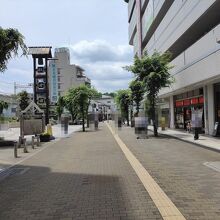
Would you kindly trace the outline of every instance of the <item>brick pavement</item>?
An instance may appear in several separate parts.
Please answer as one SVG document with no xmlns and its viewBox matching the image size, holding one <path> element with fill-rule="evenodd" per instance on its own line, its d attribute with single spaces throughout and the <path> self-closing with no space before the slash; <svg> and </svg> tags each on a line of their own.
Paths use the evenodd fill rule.
<svg viewBox="0 0 220 220">
<path fill-rule="evenodd" d="M 96 220 L 115 219 L 130 219 L 134 220 L 145 219 L 151 220 L 162 219 L 157 209 L 145 189 L 121 151 L 107 128 L 104 126 L 97 132 L 77 132 L 69 138 L 63 139 L 40 152 L 31 158 L 22 163 L 17 167 L 24 168 L 29 168 L 23 175 L 13 175 L 4 179 L 0 183 L 0 219 L 5 220 L 34 219 L 73 219 L 79 220 L 92 219 Z"/>
<path fill-rule="evenodd" d="M 209 150 L 205 149 L 171 138 L 164 137 L 156 138 L 152 136 L 148 139 L 137 139 L 132 128 L 125 127 L 119 132 L 119 136 L 147 170 L 154 179 L 174 203 L 183 215 L 189 220 L 220 220 L 220 173 L 203 165 L 204 162 L 209 161 L 220 161 L 220 154 Z"/>
</svg>

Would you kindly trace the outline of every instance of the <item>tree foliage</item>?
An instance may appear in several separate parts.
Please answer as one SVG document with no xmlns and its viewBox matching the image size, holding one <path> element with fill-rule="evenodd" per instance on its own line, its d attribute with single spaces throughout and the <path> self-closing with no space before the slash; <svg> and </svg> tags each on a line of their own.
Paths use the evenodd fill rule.
<svg viewBox="0 0 220 220">
<path fill-rule="evenodd" d="M 131 103 L 131 93 L 129 89 L 125 89 L 127 90 L 118 90 L 116 94 L 115 99 L 116 103 L 120 110 L 123 118 L 125 118 L 127 122 L 128 127 L 129 125 L 129 107 Z"/>
<path fill-rule="evenodd" d="M 144 91 L 144 86 L 143 82 L 136 79 L 136 80 L 131 81 L 130 85 L 129 86 L 129 87 L 131 91 L 131 101 L 134 102 L 135 102 L 136 106 L 136 111 L 135 115 L 138 115 L 139 113 L 139 111 L 142 99 L 143 99 L 144 93 L 145 89 Z"/>
<path fill-rule="evenodd" d="M 65 102 L 65 106 L 75 118 L 77 117 L 82 119 L 82 128 L 84 132 L 85 130 L 85 121 L 87 117 L 89 105 L 90 105 L 91 99 L 96 97 L 100 94 L 93 88 L 91 88 L 85 85 L 82 85 L 76 88 L 71 88 L 67 93 L 64 98 Z"/>
<path fill-rule="evenodd" d="M 102 93 L 102 95 L 103 95 L 109 96 L 113 98 L 117 95 L 116 94 L 115 92 L 104 92 L 106 93 Z"/>
<path fill-rule="evenodd" d="M 24 56 L 25 55 L 27 54 L 27 47 L 24 42 L 24 36 L 16 29 L 8 28 L 10 29 L 4 29 L 0 27 L 0 72 L 4 72 L 7 68 L 7 63 L 13 56 L 17 56 L 18 54 L 19 48 L 20 48 Z"/>
<path fill-rule="evenodd" d="M 8 103 L 4 101 L 0 100 L 0 116 L 3 112 L 3 110 L 8 108 Z"/>
<path fill-rule="evenodd" d="M 127 70 L 133 72 L 135 75 L 137 80 L 142 81 L 144 84 L 145 90 L 147 94 L 147 98 L 149 102 L 149 114 L 153 121 L 154 131 L 154 136 L 158 136 L 156 121 L 156 103 L 158 96 L 160 90 L 165 87 L 169 87 L 174 80 L 173 79 L 169 72 L 169 71 L 172 67 L 169 65 L 171 58 L 171 54 L 167 52 L 162 54 L 158 53 L 159 52 L 154 52 L 152 56 L 150 56 L 145 52 L 142 58 L 140 58 L 136 56 L 134 60 L 134 64 L 130 66 L 126 67 Z"/>
<path fill-rule="evenodd" d="M 30 98 L 27 92 L 25 91 L 21 91 L 23 92 L 18 93 L 18 97 L 19 107 L 21 111 L 25 110 L 25 109 L 30 103 Z"/>
</svg>

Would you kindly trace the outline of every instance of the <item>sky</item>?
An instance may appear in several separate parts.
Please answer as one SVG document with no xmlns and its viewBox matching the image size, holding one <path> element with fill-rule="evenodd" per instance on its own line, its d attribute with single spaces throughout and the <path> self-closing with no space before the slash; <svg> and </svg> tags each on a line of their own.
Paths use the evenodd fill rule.
<svg viewBox="0 0 220 220">
<path fill-rule="evenodd" d="M 0 19 L 0 26 L 3 28 L 16 28 L 24 35 L 27 46 L 52 46 L 53 50 L 57 47 L 69 47 L 71 54 L 71 63 L 79 65 L 85 70 L 85 74 L 90 78 L 93 86 L 100 92 L 109 92 L 126 88 L 134 75 L 121 68 L 132 63 L 133 59 L 133 49 L 128 43 L 127 4 L 122 0 L 64 0 L 60 1 L 50 0 L 1 0 Z M 12 59 L 8 64 L 8 68 L 4 73 L 0 73 L 0 93 L 14 93 L 14 82 L 23 85 L 33 82 L 33 65 L 31 57 L 27 58 L 18 56 L 19 58 Z"/>
</svg>

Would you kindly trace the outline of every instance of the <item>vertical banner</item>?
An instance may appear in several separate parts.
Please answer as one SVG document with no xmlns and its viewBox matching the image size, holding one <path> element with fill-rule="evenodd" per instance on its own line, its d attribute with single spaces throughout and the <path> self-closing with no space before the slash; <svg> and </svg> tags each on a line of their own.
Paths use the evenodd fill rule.
<svg viewBox="0 0 220 220">
<path fill-rule="evenodd" d="M 50 86 L 51 84 L 50 88 L 50 92 L 51 102 L 57 102 L 58 100 L 58 81 L 57 68 L 55 62 L 56 61 L 51 61 L 50 64 Z"/>
</svg>

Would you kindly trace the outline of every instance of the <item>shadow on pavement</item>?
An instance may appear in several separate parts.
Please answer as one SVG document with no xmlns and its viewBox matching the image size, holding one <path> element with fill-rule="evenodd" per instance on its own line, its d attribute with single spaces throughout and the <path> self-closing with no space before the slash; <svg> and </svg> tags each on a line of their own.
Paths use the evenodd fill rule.
<svg viewBox="0 0 220 220">
<path fill-rule="evenodd" d="M 119 177 L 115 176 L 85 174 L 81 173 L 70 173 L 54 172 L 46 167 L 24 166 L 16 166 L 16 167 L 11 168 L 16 170 L 10 172 L 12 173 L 0 181 L 0 219 L 17 219 L 15 220 L 24 219 L 70 219 L 125 219 L 138 219 L 133 216 L 132 211 L 128 210 L 129 204 L 126 204 L 126 195 L 123 195 L 123 189 Z"/>
</svg>

